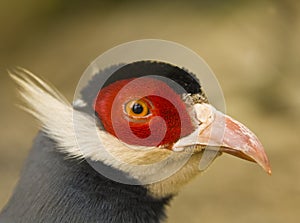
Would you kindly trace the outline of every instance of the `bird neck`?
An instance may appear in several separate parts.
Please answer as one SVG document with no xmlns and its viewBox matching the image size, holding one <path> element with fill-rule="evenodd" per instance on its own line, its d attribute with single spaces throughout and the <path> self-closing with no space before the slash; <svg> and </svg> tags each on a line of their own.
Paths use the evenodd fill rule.
<svg viewBox="0 0 300 223">
<path fill-rule="evenodd" d="M 111 180 L 101 175 L 97 172 L 85 161 L 80 161 L 72 159 L 66 159 L 66 154 L 58 152 L 55 142 L 49 138 L 44 133 L 40 133 L 36 139 L 18 184 L 12 197 L 0 216 L 0 220 L 8 220 L 5 222 L 145 222 L 161 222 L 165 217 L 165 207 L 168 203 L 171 197 L 167 197 L 158 199 L 151 196 L 143 186 L 137 185 L 125 185 Z"/>
</svg>

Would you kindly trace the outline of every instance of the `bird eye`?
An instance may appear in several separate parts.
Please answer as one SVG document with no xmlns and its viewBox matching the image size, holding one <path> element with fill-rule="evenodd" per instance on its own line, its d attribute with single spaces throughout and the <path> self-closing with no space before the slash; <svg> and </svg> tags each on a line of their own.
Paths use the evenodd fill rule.
<svg viewBox="0 0 300 223">
<path fill-rule="evenodd" d="M 125 105 L 125 112 L 130 116 L 137 118 L 143 117 L 149 114 L 149 109 L 147 103 L 142 100 L 133 100 L 129 102 Z"/>
</svg>

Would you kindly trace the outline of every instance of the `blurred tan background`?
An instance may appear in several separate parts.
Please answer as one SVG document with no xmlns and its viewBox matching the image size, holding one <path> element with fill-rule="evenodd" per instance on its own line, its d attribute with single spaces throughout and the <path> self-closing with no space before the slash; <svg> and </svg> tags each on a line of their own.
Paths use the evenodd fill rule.
<svg viewBox="0 0 300 223">
<path fill-rule="evenodd" d="M 28 153 L 32 141 L 38 129 L 37 124 L 34 119 L 14 106 L 20 102 L 16 95 L 15 86 L 8 76 L 5 69 L 20 66 L 28 69 L 51 82 L 71 101 L 77 83 L 84 70 L 94 58 L 108 49 L 121 43 L 141 38 L 158 38 L 178 42 L 192 49 L 204 58 L 214 71 L 223 89 L 229 114 L 244 123 L 257 134 L 263 143 L 271 162 L 273 173 L 271 177 L 266 174 L 256 165 L 225 155 L 218 159 L 206 173 L 189 184 L 172 203 L 168 213 L 170 223 L 192 222 L 252 222 L 300 222 L 299 206 L 300 202 L 300 158 L 299 154 L 300 112 L 300 2 L 291 0 L 273 1 L 223 1 L 219 0 L 186 2 L 168 1 L 161 3 L 154 1 L 143 4 L 138 1 L 86 1 L 82 3 L 78 0 L 30 0 L 26 1 L 2 0 L 0 4 L 0 124 L 0 210 L 8 200 L 16 183 L 23 163 Z"/>
</svg>

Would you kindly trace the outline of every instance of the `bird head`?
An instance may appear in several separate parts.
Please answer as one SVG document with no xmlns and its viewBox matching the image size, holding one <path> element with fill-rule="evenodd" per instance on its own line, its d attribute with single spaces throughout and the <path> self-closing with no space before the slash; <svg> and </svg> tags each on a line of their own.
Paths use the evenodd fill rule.
<svg viewBox="0 0 300 223">
<path fill-rule="evenodd" d="M 44 129 L 59 145 L 59 149 L 74 158 L 84 158 L 104 164 L 126 174 L 148 189 L 151 194 L 157 197 L 166 197 L 177 193 L 181 187 L 210 165 L 215 158 L 225 153 L 259 164 L 267 173 L 271 173 L 270 165 L 262 145 L 256 136 L 244 125 L 219 111 L 210 104 L 197 78 L 185 69 L 163 62 L 141 61 L 113 67 L 98 72 L 80 92 L 82 97 L 79 101 L 75 101 L 72 107 L 45 83 L 27 71 L 27 75 L 41 86 L 36 85 L 25 76 L 12 76 L 23 88 L 23 97 L 31 107 L 31 113 L 41 121 Z M 49 114 L 49 110 L 55 110 L 60 111 L 60 115 L 53 116 Z M 80 129 L 79 133 L 84 136 L 76 139 L 76 129 Z M 102 147 L 95 143 L 98 136 L 101 140 Z M 73 116 L 78 117 L 74 131 Z M 96 135 L 93 127 L 95 123 L 96 118 Z M 201 165 L 201 161 L 205 160 L 205 166 Z M 104 75 L 113 73 L 109 77 Z"/>
</svg>

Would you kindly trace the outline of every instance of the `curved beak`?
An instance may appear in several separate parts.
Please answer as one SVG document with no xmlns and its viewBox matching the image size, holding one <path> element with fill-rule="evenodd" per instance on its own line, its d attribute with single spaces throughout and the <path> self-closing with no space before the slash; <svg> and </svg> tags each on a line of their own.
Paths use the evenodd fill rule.
<svg viewBox="0 0 300 223">
<path fill-rule="evenodd" d="M 197 129 L 191 134 L 182 138 L 173 145 L 173 150 L 178 151 L 182 150 L 186 147 L 197 145 L 208 147 L 210 149 L 212 148 L 216 151 L 227 153 L 240 158 L 257 163 L 269 174 L 271 174 L 271 169 L 269 161 L 261 143 L 254 133 L 241 123 L 217 110 L 213 106 L 203 103 L 205 104 L 195 104 L 194 106 L 196 121 L 198 125 Z"/>
</svg>

